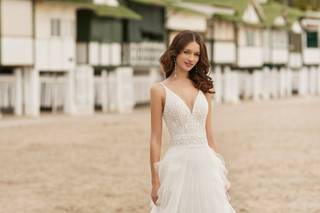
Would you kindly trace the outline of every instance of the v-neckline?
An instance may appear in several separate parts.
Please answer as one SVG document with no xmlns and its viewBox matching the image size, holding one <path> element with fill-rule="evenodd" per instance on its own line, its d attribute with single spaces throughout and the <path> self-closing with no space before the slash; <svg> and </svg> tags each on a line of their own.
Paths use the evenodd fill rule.
<svg viewBox="0 0 320 213">
<path fill-rule="evenodd" d="M 182 98 L 172 90 L 164 84 L 162 83 L 164 86 L 165 87 L 179 99 L 188 110 L 189 113 L 192 114 L 194 113 L 195 108 L 197 101 L 199 95 L 201 90 L 199 88 L 197 93 L 198 94 L 196 94 L 193 102 L 192 109 L 190 109 L 186 102 L 182 99 L 184 98 Z"/>
</svg>

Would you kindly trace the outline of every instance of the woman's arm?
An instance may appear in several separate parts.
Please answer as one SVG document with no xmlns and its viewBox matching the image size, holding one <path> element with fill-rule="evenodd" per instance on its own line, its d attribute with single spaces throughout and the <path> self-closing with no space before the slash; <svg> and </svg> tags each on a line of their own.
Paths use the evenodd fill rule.
<svg viewBox="0 0 320 213">
<path fill-rule="evenodd" d="M 214 151 L 218 153 L 218 147 L 214 140 L 213 128 L 212 121 L 212 102 L 213 94 L 209 93 L 206 93 L 206 96 L 208 104 L 208 113 L 206 123 L 206 132 L 207 136 L 208 144 Z"/>
<path fill-rule="evenodd" d="M 163 100 L 164 94 L 163 89 L 159 83 L 155 83 L 151 86 L 150 91 L 150 100 L 151 122 L 151 126 L 150 147 L 150 162 L 151 172 L 152 184 L 153 186 L 157 186 L 160 184 L 159 179 L 157 172 L 155 168 L 155 163 L 159 161 L 160 161 L 161 148 L 162 134 L 162 122 L 163 104 Z"/>
</svg>

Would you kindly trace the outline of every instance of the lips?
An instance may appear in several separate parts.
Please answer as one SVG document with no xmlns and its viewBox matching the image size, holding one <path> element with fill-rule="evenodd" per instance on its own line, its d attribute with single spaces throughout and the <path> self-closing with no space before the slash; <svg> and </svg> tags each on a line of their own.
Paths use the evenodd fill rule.
<svg viewBox="0 0 320 213">
<path fill-rule="evenodd" d="M 194 64 L 190 63 L 185 62 L 185 65 L 188 67 L 192 67 L 193 65 Z"/>
</svg>

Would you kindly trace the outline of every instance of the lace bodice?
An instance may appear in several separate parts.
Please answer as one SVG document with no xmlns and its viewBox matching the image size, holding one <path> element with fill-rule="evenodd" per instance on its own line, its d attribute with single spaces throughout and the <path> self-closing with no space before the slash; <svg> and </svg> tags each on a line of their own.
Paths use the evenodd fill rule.
<svg viewBox="0 0 320 213">
<path fill-rule="evenodd" d="M 190 109 L 182 98 L 175 93 L 162 83 L 159 83 L 164 87 L 165 91 L 165 102 L 164 106 L 163 117 L 169 132 L 170 138 L 170 145 L 177 145 L 200 144 L 207 144 L 206 130 L 205 127 L 206 123 L 206 119 L 208 112 L 208 104 L 207 100 L 205 96 L 201 90 L 199 90 L 194 101 L 193 109 Z"/>
</svg>

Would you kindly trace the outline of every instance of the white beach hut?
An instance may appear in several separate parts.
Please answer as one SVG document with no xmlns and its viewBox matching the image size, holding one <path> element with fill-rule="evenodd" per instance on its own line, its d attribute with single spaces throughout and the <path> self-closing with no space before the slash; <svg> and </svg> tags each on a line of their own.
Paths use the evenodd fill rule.
<svg viewBox="0 0 320 213">
<path fill-rule="evenodd" d="M 303 30 L 300 23 L 300 19 L 303 15 L 303 11 L 300 10 L 295 8 L 290 8 L 288 7 L 286 11 L 286 19 L 289 27 L 288 31 L 289 37 L 289 56 L 288 67 L 289 73 L 290 71 L 292 75 L 291 80 L 291 90 L 292 94 L 294 94 L 298 93 L 300 87 L 299 84 L 299 77 L 302 71 L 303 64 L 302 55 L 302 38 Z M 306 87 L 303 85 L 302 83 L 302 87 Z"/>
<path fill-rule="evenodd" d="M 242 8 L 241 22 L 237 26 L 237 67 L 241 70 L 240 75 L 240 94 L 244 99 L 251 98 L 257 100 L 260 98 L 262 91 L 262 81 L 262 75 L 261 68 L 263 64 L 263 46 L 262 39 L 264 23 L 264 18 L 263 11 L 255 1 L 250 1 Z"/>
<path fill-rule="evenodd" d="M 85 5 L 77 10 L 77 64 L 76 73 L 78 77 L 76 79 L 80 81 L 76 86 L 76 99 L 82 106 L 78 111 L 84 113 L 93 113 L 95 109 L 102 109 L 103 113 L 112 111 L 123 112 L 131 111 L 134 105 L 133 94 L 133 79 L 132 81 L 133 72 L 132 68 L 128 66 L 125 61 L 126 47 L 125 41 L 126 37 L 125 31 L 127 20 L 139 20 L 140 16 L 115 0 L 95 0 L 93 3 Z"/>
<path fill-rule="evenodd" d="M 35 59 L 34 52 L 34 36 L 33 11 L 34 9 L 31 1 L 19 0 L 1 0 L 0 3 L 0 115 L 1 111 L 14 112 L 15 115 L 27 114 L 28 115 L 38 115 L 37 106 L 38 98 L 37 94 L 38 88 L 38 81 L 37 72 L 33 67 Z"/>
<path fill-rule="evenodd" d="M 147 104 L 149 101 L 149 88 L 152 83 L 160 79 L 159 60 L 160 55 L 164 52 L 166 45 L 166 37 L 165 20 L 167 1 L 139 0 L 125 0 L 125 6 L 139 14 L 143 18 L 140 20 L 127 20 L 124 25 L 124 35 L 125 35 L 123 47 L 123 64 L 132 67 L 133 71 L 132 78 L 133 86 L 133 100 L 134 106 L 142 104 Z"/>
<path fill-rule="evenodd" d="M 291 71 L 287 67 L 289 60 L 289 35 L 288 30 L 289 30 L 286 18 L 287 11 L 287 7 L 278 3 L 274 2 L 268 2 L 270 3 L 262 4 L 262 6 L 265 16 L 265 23 L 266 27 L 264 28 L 263 37 L 263 46 L 264 66 L 261 80 L 262 92 L 260 97 L 265 99 L 283 97 L 291 95 L 291 79 L 292 75 Z"/>
<path fill-rule="evenodd" d="M 38 74 L 40 83 L 39 86 L 39 98 L 40 102 L 37 108 L 48 109 L 53 111 L 62 110 L 66 113 L 75 113 L 74 92 L 74 73 L 76 65 L 76 57 L 75 52 L 76 42 L 75 38 L 76 34 L 76 15 L 77 5 L 72 1 L 44 0 L 40 1 L 36 1 L 34 7 L 35 41 L 35 61 L 34 68 Z"/>
<path fill-rule="evenodd" d="M 298 89 L 298 93 L 301 95 L 308 95 L 306 94 L 313 95 L 320 94 L 320 84 L 319 86 L 320 72 L 319 68 L 320 60 L 320 46 L 319 42 L 320 20 L 320 13 L 313 11 L 307 11 L 304 15 L 300 22 L 303 29 L 302 38 L 302 56 L 304 68 L 299 72 Z"/>
<path fill-rule="evenodd" d="M 245 1 L 227 0 L 211 1 L 214 5 L 226 8 L 230 8 L 234 10 L 234 14 L 215 14 L 213 21 L 213 37 L 214 41 L 213 46 L 213 55 L 212 60 L 216 69 L 217 77 L 222 70 L 222 101 L 226 102 L 237 103 L 240 97 L 245 98 L 254 98 L 254 91 L 259 93 L 259 83 L 253 83 L 259 78 L 253 78 L 252 72 L 257 69 L 261 68 L 263 64 L 262 31 L 263 33 L 264 15 L 262 9 L 256 1 L 244 0 Z M 227 51 L 228 55 L 223 53 Z"/>
</svg>

